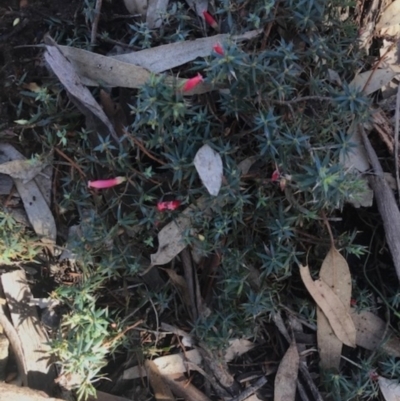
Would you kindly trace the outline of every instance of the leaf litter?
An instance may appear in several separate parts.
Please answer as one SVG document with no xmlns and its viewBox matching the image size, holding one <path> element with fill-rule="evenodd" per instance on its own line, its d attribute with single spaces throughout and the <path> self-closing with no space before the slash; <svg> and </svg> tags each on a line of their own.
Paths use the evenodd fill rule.
<svg viewBox="0 0 400 401">
<path fill-rule="evenodd" d="M 325 258 L 322 264 L 319 274 L 320 279 L 324 281 L 329 286 L 342 302 L 345 308 L 347 307 L 347 312 L 350 312 L 351 291 L 352 291 L 350 271 L 347 262 L 334 246 L 332 246 Z M 330 324 L 323 311 L 318 306 L 317 311 L 317 340 L 320 356 L 320 364 L 323 369 L 334 369 L 339 370 L 339 366 L 341 358 L 342 347 L 342 343 L 335 334 Z"/>
<path fill-rule="evenodd" d="M 340 341 L 349 346 L 354 348 L 356 345 L 356 329 L 348 309 L 343 303 L 330 286 L 320 279 L 314 281 L 311 276 L 308 266 L 300 266 L 300 273 L 302 280 L 308 291 L 318 306 L 319 306 L 329 322 L 333 331 Z"/>
</svg>

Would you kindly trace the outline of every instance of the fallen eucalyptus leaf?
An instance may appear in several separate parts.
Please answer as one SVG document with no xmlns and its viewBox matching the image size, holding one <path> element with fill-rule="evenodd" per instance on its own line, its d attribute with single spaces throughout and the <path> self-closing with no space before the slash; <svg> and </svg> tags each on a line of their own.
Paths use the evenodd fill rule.
<svg viewBox="0 0 400 401">
<path fill-rule="evenodd" d="M 383 35 L 398 36 L 400 32 L 400 0 L 395 0 L 384 10 L 376 26 L 376 31 Z"/>
<path fill-rule="evenodd" d="M 333 291 L 337 295 L 349 312 L 350 310 L 351 291 L 352 291 L 350 270 L 347 263 L 343 256 L 338 252 L 336 248 L 331 247 L 322 264 L 319 276 Z M 325 315 L 319 307 L 317 307 L 317 337 L 320 359 L 320 364 L 323 369 L 339 369 L 339 365 L 341 359 L 342 343 L 334 333 L 330 324 Z"/>
<path fill-rule="evenodd" d="M 51 69 L 58 78 L 70 96 L 75 105 L 78 107 L 85 116 L 94 116 L 103 124 L 107 131 L 114 139 L 118 141 L 118 137 L 110 121 L 102 109 L 96 101 L 89 90 L 83 85 L 77 72 L 74 67 L 61 51 L 59 46 L 55 44 L 54 40 L 50 37 L 46 37 L 46 50 L 44 54 L 45 59 Z"/>
<path fill-rule="evenodd" d="M 357 329 L 356 340 L 357 345 L 366 349 L 373 351 L 379 347 L 389 355 L 400 357 L 400 338 L 396 336 L 390 328 L 387 329 L 387 323 L 373 313 L 368 311 L 356 311 L 353 307 L 351 310 L 351 316 Z"/>
<path fill-rule="evenodd" d="M 275 379 L 274 397 L 274 401 L 295 401 L 297 380 L 299 365 L 299 355 L 297 349 L 296 343 L 292 342 L 285 354 L 279 366 Z"/>
<path fill-rule="evenodd" d="M 14 178 L 14 183 L 21 198 L 30 223 L 36 234 L 42 237 L 53 242 L 56 240 L 57 231 L 55 221 L 50 209 L 35 179 L 33 179 L 24 184 L 22 180 Z M 0 143 L 0 149 L 4 161 L 4 157 L 9 160 L 25 160 L 24 156 L 19 152 L 10 144 Z"/>
<path fill-rule="evenodd" d="M 315 281 L 311 277 L 308 266 L 300 266 L 300 273 L 302 280 L 311 296 L 324 313 L 337 337 L 345 344 L 354 348 L 356 345 L 356 329 L 347 307 L 343 303 L 330 287 L 330 286 L 320 279 Z"/>
<path fill-rule="evenodd" d="M 363 90 L 364 95 L 368 95 L 378 90 L 389 83 L 400 72 L 398 67 L 392 66 L 387 68 L 367 71 L 364 72 L 355 76 L 351 82 L 349 86 Z"/>
<path fill-rule="evenodd" d="M 210 194 L 214 196 L 217 196 L 220 190 L 222 182 L 223 171 L 222 160 L 219 154 L 206 144 L 199 149 L 194 159 L 194 165 L 204 185 L 207 189 Z"/>
</svg>

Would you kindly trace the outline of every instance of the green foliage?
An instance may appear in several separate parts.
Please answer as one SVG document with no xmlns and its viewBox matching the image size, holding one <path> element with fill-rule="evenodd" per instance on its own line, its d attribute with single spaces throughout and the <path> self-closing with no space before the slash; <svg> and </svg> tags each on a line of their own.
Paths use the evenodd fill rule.
<svg viewBox="0 0 400 401">
<path fill-rule="evenodd" d="M 37 238 L 36 239 L 24 225 L 16 221 L 11 213 L 6 208 L 2 211 L 0 211 L 0 264 L 12 264 L 12 262 L 33 261 L 35 257 L 40 251 L 40 244 Z"/>
<path fill-rule="evenodd" d="M 96 277 L 84 281 L 76 286 L 65 287 L 61 286 L 56 292 L 55 297 L 68 306 L 70 310 L 68 314 L 64 316 L 58 338 L 51 341 L 52 353 L 56 355 L 59 364 L 64 375 L 75 377 L 75 382 L 71 384 L 71 389 L 77 388 L 79 398 L 85 399 L 90 395 L 97 394 L 92 384 L 101 377 L 101 369 L 107 365 L 107 355 L 113 352 L 118 343 L 111 338 L 110 325 L 112 321 L 109 316 L 108 308 L 96 308 L 96 301 L 95 292 L 99 290 L 102 280 Z"/>
</svg>

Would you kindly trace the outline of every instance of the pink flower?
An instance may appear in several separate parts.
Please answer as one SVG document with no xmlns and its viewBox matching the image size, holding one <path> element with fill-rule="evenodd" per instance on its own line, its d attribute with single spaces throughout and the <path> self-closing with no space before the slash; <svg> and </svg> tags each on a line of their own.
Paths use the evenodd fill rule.
<svg viewBox="0 0 400 401">
<path fill-rule="evenodd" d="M 279 180 L 280 178 L 280 173 L 278 169 L 277 169 L 272 173 L 271 180 L 273 182 L 275 182 Z"/>
<path fill-rule="evenodd" d="M 191 90 L 196 87 L 199 83 L 203 81 L 204 79 L 200 73 L 198 73 L 198 75 L 194 77 L 187 80 L 184 85 L 182 89 L 183 92 L 186 92 Z"/>
<path fill-rule="evenodd" d="M 212 15 L 207 12 L 209 11 L 203 11 L 203 15 L 205 20 L 213 29 L 218 30 L 218 24 L 217 22 Z"/>
<path fill-rule="evenodd" d="M 215 44 L 214 44 L 213 48 L 214 52 L 222 56 L 224 55 L 224 50 L 220 44 L 221 43 L 217 43 Z"/>
<path fill-rule="evenodd" d="M 89 181 L 88 183 L 88 187 L 90 188 L 103 189 L 112 187 L 120 184 L 126 181 L 126 177 L 116 177 L 111 179 L 101 180 Z"/>
<path fill-rule="evenodd" d="M 161 212 L 167 210 L 171 210 L 171 211 L 176 209 L 180 206 L 181 202 L 182 201 L 176 200 L 172 200 L 174 201 L 161 201 L 157 203 L 157 210 Z"/>
</svg>

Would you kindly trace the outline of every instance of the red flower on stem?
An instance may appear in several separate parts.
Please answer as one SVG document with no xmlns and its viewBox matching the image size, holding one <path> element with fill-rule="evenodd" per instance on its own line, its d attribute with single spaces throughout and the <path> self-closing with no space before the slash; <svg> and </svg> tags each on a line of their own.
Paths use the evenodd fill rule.
<svg viewBox="0 0 400 401">
<path fill-rule="evenodd" d="M 280 173 L 278 169 L 277 169 L 272 173 L 271 180 L 273 182 L 277 182 L 280 178 Z"/>
<path fill-rule="evenodd" d="M 199 83 L 203 81 L 204 79 L 200 73 L 198 73 L 198 75 L 194 77 L 187 80 L 184 85 L 182 89 L 183 92 L 186 92 L 191 90 L 196 87 Z"/>
<path fill-rule="evenodd" d="M 218 24 L 217 22 L 211 14 L 207 11 L 203 11 L 203 15 L 206 22 L 206 23 L 210 25 L 213 29 L 218 30 Z"/>
<path fill-rule="evenodd" d="M 171 211 L 175 210 L 181 205 L 181 201 L 177 200 L 172 200 L 174 201 L 161 201 L 157 203 L 157 210 L 161 212 L 168 210 L 172 210 Z"/>
<path fill-rule="evenodd" d="M 215 43 L 217 44 L 214 44 L 213 48 L 214 52 L 222 56 L 224 55 L 224 50 L 220 43 Z"/>
<path fill-rule="evenodd" d="M 115 178 L 103 180 L 88 181 L 88 188 L 104 189 L 113 187 L 122 183 L 126 181 L 126 177 L 115 177 Z"/>
</svg>

